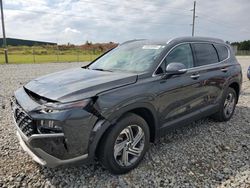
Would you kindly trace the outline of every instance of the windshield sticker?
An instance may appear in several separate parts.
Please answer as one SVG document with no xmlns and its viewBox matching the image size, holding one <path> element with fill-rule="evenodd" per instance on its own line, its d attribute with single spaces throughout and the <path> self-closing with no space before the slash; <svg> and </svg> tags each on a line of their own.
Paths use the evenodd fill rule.
<svg viewBox="0 0 250 188">
<path fill-rule="evenodd" d="M 153 49 L 155 50 L 166 47 L 162 45 L 145 45 L 141 48 L 144 49 Z"/>
</svg>

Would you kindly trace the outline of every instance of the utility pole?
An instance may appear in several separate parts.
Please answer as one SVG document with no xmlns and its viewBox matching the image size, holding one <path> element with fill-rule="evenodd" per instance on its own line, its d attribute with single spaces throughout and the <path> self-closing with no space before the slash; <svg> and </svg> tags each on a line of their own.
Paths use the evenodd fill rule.
<svg viewBox="0 0 250 188">
<path fill-rule="evenodd" d="M 2 29 L 3 37 L 3 45 L 5 56 L 5 63 L 8 64 L 8 56 L 7 45 L 5 31 L 4 19 L 3 8 L 3 4 L 2 0 L 0 0 L 1 12 Z"/>
<path fill-rule="evenodd" d="M 192 36 L 194 36 L 194 33 L 195 21 L 196 16 L 197 18 L 196 13 L 196 1 L 194 1 L 194 6 L 192 10 L 190 11 L 193 11 L 193 16 L 192 29 Z"/>
</svg>

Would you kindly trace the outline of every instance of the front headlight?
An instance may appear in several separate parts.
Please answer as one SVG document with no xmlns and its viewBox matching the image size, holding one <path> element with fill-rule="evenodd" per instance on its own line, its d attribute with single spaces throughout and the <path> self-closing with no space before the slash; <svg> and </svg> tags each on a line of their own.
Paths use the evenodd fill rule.
<svg viewBox="0 0 250 188">
<path fill-rule="evenodd" d="M 38 121 L 37 122 L 37 131 L 42 134 L 55 133 L 62 133 L 62 126 L 61 128 L 60 123 L 59 121 L 49 120 L 40 120 Z"/>
<path fill-rule="evenodd" d="M 86 100 L 77 101 L 66 103 L 47 103 L 42 106 L 42 110 L 46 112 L 50 112 L 57 111 L 65 110 L 75 108 L 83 108 L 87 106 L 90 101 L 90 99 L 84 99 Z"/>
</svg>

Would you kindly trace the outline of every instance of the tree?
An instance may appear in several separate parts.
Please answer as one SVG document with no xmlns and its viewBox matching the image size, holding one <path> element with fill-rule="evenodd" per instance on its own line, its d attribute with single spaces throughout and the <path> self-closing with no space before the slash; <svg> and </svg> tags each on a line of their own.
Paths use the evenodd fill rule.
<svg viewBox="0 0 250 188">
<path fill-rule="evenodd" d="M 85 44 L 88 45 L 92 45 L 92 44 L 91 40 L 89 43 L 88 39 Z"/>
<path fill-rule="evenodd" d="M 231 43 L 231 45 L 237 46 L 238 48 L 238 50 L 250 50 L 250 40 L 246 40 L 248 41 L 236 42 Z"/>
</svg>

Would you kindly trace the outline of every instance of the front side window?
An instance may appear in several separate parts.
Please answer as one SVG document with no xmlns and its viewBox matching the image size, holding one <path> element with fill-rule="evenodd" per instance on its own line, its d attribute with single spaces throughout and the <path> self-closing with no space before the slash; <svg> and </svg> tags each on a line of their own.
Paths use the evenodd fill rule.
<svg viewBox="0 0 250 188">
<path fill-rule="evenodd" d="M 152 44 L 146 44 L 142 42 L 138 41 L 121 45 L 109 52 L 99 59 L 97 60 L 88 67 L 90 69 L 100 70 L 104 71 L 133 72 L 137 73 L 146 72 L 153 66 L 154 66 L 156 58 L 158 57 L 165 47 L 164 45 Z"/>
<path fill-rule="evenodd" d="M 185 65 L 187 69 L 188 68 L 192 68 L 193 66 L 193 58 L 192 51 L 190 45 L 191 44 L 184 44 L 180 45 L 175 48 L 169 53 L 164 61 L 165 61 L 166 66 L 170 63 L 181 63 Z"/>
<path fill-rule="evenodd" d="M 211 64 L 216 63 L 220 62 L 219 61 L 217 53 L 213 45 L 212 44 L 204 43 L 194 43 L 196 44 L 192 44 L 196 57 L 196 66 L 202 66 Z"/>
</svg>

